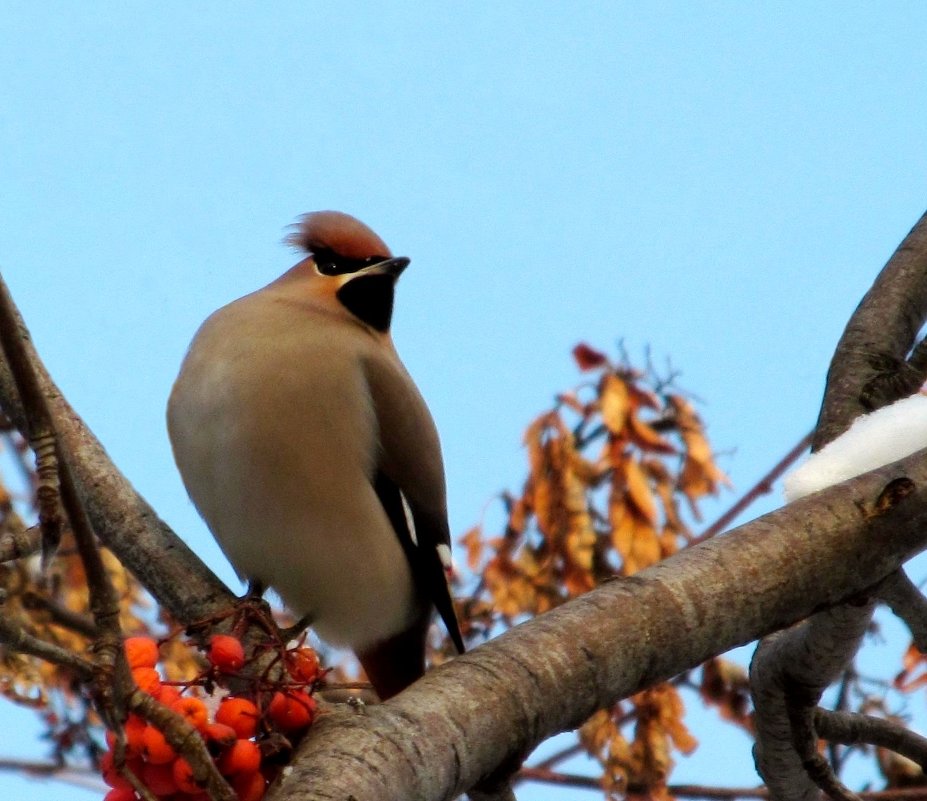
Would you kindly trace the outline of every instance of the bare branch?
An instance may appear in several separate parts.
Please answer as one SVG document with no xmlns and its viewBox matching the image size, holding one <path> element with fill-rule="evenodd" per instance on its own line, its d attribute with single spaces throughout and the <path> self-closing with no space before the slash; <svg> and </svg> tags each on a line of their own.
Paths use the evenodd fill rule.
<svg viewBox="0 0 927 801">
<path fill-rule="evenodd" d="M 826 687 L 838 678 L 844 668 L 846 643 L 852 644 L 854 652 L 866 631 L 873 602 L 864 602 L 863 608 L 840 605 L 817 614 L 791 629 L 768 636 L 760 643 L 751 665 L 750 677 L 755 706 L 763 712 L 755 716 L 757 738 L 754 753 L 758 769 L 771 791 L 773 798 L 818 799 L 820 785 L 807 774 L 817 745 L 813 727 L 795 728 L 801 720 L 794 711 L 799 706 L 808 709 L 816 705 Z M 814 764 L 817 779 L 823 778 L 822 766 Z"/>
<path fill-rule="evenodd" d="M 62 523 L 59 504 L 59 480 L 58 457 L 54 429 L 44 398 L 24 345 L 24 339 L 17 324 L 14 305 L 5 284 L 0 281 L 0 347 L 12 374 L 17 394 L 22 400 L 25 413 L 25 429 L 23 433 L 35 454 L 37 483 L 36 492 L 39 522 L 41 531 L 43 566 L 47 564 L 57 548 L 61 538 Z"/>
<path fill-rule="evenodd" d="M 614 580 L 435 669 L 396 698 L 359 714 L 338 710 L 321 717 L 309 731 L 286 777 L 267 797 L 295 801 L 353 795 L 359 801 L 415 798 L 450 799 L 496 770 L 500 763 L 520 761 L 537 743 L 558 732 L 574 729 L 596 710 L 702 663 L 708 657 L 794 623 L 815 611 L 857 596 L 927 543 L 927 453 L 922 452 L 775 511 L 732 532 L 683 551 L 627 579 Z M 899 474 L 909 477 L 916 489 L 883 516 L 861 514 Z M 344 753 L 355 755 L 351 771 L 344 771 Z"/>
<path fill-rule="evenodd" d="M 569 759 L 585 752 L 585 748 L 578 742 L 564 748 L 534 765 L 529 768 L 540 771 L 547 771 L 552 770 L 554 766 L 565 760 Z M 524 766 L 519 772 L 516 778 L 520 777 L 528 766 Z"/>
<path fill-rule="evenodd" d="M 69 459 L 61 453 L 58 436 L 35 370 L 25 347 L 26 339 L 18 330 L 15 307 L 5 285 L 0 281 L 0 341 L 18 393 L 25 405 L 29 438 L 35 449 L 38 463 L 40 520 L 43 534 L 43 562 L 57 548 L 61 530 L 58 492 L 68 518 L 87 579 L 91 612 L 98 632 L 93 649 L 97 657 L 93 684 L 101 714 L 111 728 L 118 728 L 125 715 L 125 699 L 133 685 L 122 644 L 119 598 L 103 562 L 96 537 L 75 486 Z"/>
<path fill-rule="evenodd" d="M 917 734 L 898 723 L 882 718 L 857 713 L 837 712 L 819 709 L 815 711 L 814 724 L 819 735 L 828 741 L 851 745 L 864 743 L 882 747 L 895 752 L 917 763 L 923 769 L 927 770 L 927 738 Z"/>
<path fill-rule="evenodd" d="M 153 511 L 112 463 L 100 444 L 63 397 L 48 375 L 35 352 L 23 322 L 14 308 L 17 330 L 29 361 L 35 372 L 41 393 L 45 399 L 59 440 L 59 448 L 72 466 L 75 487 L 95 531 L 102 541 L 170 613 L 178 621 L 189 623 L 207 618 L 228 607 L 234 600 L 234 596 Z M 7 361 L 0 362 L 0 406 L 21 433 L 27 429 L 26 413 Z M 7 291 L 1 278 L 0 290 Z"/>
<path fill-rule="evenodd" d="M 41 528 L 37 525 L 28 528 L 8 530 L 0 537 L 0 563 L 26 557 L 38 552 L 41 548 Z"/>
<path fill-rule="evenodd" d="M 863 401 L 862 395 L 866 384 L 882 372 L 878 359 L 887 356 L 902 364 L 927 314 L 927 213 L 916 224 L 889 260 L 851 318 L 838 344 L 828 373 L 826 394 L 815 432 L 813 450 L 817 450 L 847 429 L 855 418 L 871 410 Z M 889 398 L 882 398 L 883 404 L 889 402 Z"/>
<path fill-rule="evenodd" d="M 693 540 L 693 544 L 697 544 L 722 532 L 744 511 L 759 497 L 772 492 L 773 485 L 785 472 L 809 447 L 811 443 L 813 432 L 809 432 L 749 490 L 718 519 Z"/>
<path fill-rule="evenodd" d="M 861 801 L 860 797 L 851 791 L 840 782 L 827 760 L 817 749 L 818 738 L 814 725 L 814 711 L 818 698 L 805 700 L 805 688 L 799 688 L 797 692 L 786 691 L 785 695 L 793 744 L 798 753 L 808 777 L 831 801 Z M 812 620 L 817 621 L 823 617 L 817 614 Z M 767 643 L 773 638 L 767 638 Z"/>
<path fill-rule="evenodd" d="M 0 615 L 0 640 L 14 650 L 44 659 L 49 662 L 72 670 L 85 681 L 90 681 L 94 675 L 95 664 L 61 647 L 45 641 L 31 634 L 22 626 L 6 615 Z"/>
<path fill-rule="evenodd" d="M 22 594 L 21 602 L 26 610 L 45 612 L 53 623 L 65 627 L 90 639 L 98 637 L 99 631 L 93 620 L 73 611 L 45 596 L 32 591 L 27 591 Z"/>
<path fill-rule="evenodd" d="M 903 571 L 899 571 L 886 579 L 877 589 L 878 599 L 890 607 L 893 613 L 905 622 L 911 632 L 914 644 L 921 652 L 927 652 L 927 599 L 911 581 Z"/>
<path fill-rule="evenodd" d="M 104 794 L 108 789 L 101 779 L 97 771 L 76 767 L 58 762 L 38 762 L 30 760 L 0 758 L 0 771 L 6 771 L 20 773 L 24 775 L 50 779 Z"/>
<path fill-rule="evenodd" d="M 879 404 L 890 402 L 911 383 L 904 375 L 898 380 L 886 380 L 886 371 L 906 365 L 905 359 L 927 315 L 927 217 L 925 213 L 892 256 L 852 316 L 837 347 L 828 374 L 826 392 L 811 448 L 815 451 L 846 430 L 854 419 Z M 776 636 L 775 648 L 761 644 L 754 657 L 751 673 L 757 730 L 756 763 L 777 801 L 812 801 L 818 790 L 808 776 L 811 771 L 823 782 L 830 781 L 819 764 L 807 759 L 795 747 L 808 748 L 800 733 L 791 732 L 788 711 L 796 701 L 785 696 L 799 687 L 814 704 L 828 684 L 835 680 L 856 651 L 873 612 L 871 602 L 840 610 L 830 609 L 810 627 L 799 627 Z"/>
</svg>

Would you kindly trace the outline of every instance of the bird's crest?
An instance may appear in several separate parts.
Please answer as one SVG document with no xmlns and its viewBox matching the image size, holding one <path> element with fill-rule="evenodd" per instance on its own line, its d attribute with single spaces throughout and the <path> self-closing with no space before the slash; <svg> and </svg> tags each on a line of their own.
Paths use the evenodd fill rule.
<svg viewBox="0 0 927 801">
<path fill-rule="evenodd" d="M 302 216 L 294 231 L 283 240 L 288 244 L 312 254 L 325 250 L 354 259 L 363 259 L 373 256 L 391 257 L 392 253 L 380 237 L 361 221 L 345 213 L 334 211 L 317 211 Z"/>
</svg>

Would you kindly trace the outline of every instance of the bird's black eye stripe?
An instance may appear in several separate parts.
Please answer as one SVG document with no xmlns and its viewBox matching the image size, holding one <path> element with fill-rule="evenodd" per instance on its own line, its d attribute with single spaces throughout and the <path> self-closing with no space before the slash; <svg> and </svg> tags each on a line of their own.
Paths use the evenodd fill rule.
<svg viewBox="0 0 927 801">
<path fill-rule="evenodd" d="M 313 258 L 320 273 L 330 276 L 353 273 L 371 265 L 388 260 L 387 256 L 374 255 L 362 259 L 346 257 L 331 250 L 321 248 L 312 253 Z"/>
</svg>

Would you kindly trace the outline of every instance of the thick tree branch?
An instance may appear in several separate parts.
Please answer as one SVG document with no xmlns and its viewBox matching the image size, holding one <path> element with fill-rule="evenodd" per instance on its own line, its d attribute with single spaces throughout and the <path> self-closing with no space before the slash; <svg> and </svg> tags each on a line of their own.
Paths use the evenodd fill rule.
<svg viewBox="0 0 927 801">
<path fill-rule="evenodd" d="M 594 711 L 699 664 L 711 656 L 788 625 L 872 587 L 927 543 L 927 453 L 923 452 L 793 504 L 688 550 L 627 579 L 613 581 L 437 668 L 391 702 L 361 712 L 337 711 L 324 715 L 311 730 L 281 785 L 267 799 L 354 798 L 358 801 L 400 799 L 451 799 L 506 763 L 515 763 L 546 737 L 576 727 Z M 914 491 L 883 515 L 866 515 L 885 485 L 903 475 L 914 483 Z"/>
<path fill-rule="evenodd" d="M 817 743 L 811 717 L 823 691 L 843 673 L 847 644 L 855 651 L 866 631 L 874 602 L 868 600 L 860 605 L 839 605 L 818 614 L 791 629 L 766 637 L 761 643 L 751 664 L 751 683 L 755 705 L 763 712 L 755 717 L 757 737 L 754 753 L 757 765 L 775 799 L 783 795 L 813 801 L 820 797 L 819 787 L 827 790 L 836 797 L 848 797 L 836 793 L 833 775 L 828 775 L 824 765 L 816 764 L 816 781 L 805 775 L 817 754 Z M 806 720 L 808 726 L 796 727 L 796 720 Z"/>
<path fill-rule="evenodd" d="M 927 315 L 927 213 L 915 225 L 889 260 L 853 314 L 838 344 L 828 372 L 825 398 L 817 424 L 812 449 L 816 451 L 845 431 L 855 418 L 872 410 L 863 397 L 864 388 L 884 371 L 884 365 L 879 362 L 886 357 L 900 365 L 904 362 Z M 896 398 L 880 398 L 882 406 Z M 899 396 L 912 392 L 916 387 Z"/>
<path fill-rule="evenodd" d="M 818 709 L 815 713 L 814 724 L 819 735 L 829 741 L 850 745 L 865 743 L 889 749 L 917 763 L 923 769 L 927 768 L 927 738 L 913 732 L 898 723 L 886 719 L 858 713 L 838 712 Z"/>
<path fill-rule="evenodd" d="M 42 541 L 42 561 L 45 566 L 52 557 L 60 542 L 63 523 L 60 512 L 60 485 L 59 454 L 57 449 L 54 426 L 45 403 L 45 399 L 25 347 L 25 342 L 17 330 L 15 306 L 5 284 L 0 283 L 0 349 L 12 375 L 17 394 L 23 400 L 25 429 L 21 432 L 36 456 L 36 498 Z"/>
<path fill-rule="evenodd" d="M 916 366 L 905 360 L 927 315 L 927 215 L 922 217 L 889 260 L 851 317 L 837 347 L 828 374 L 825 396 L 811 448 L 817 450 L 846 430 L 856 417 L 913 392 L 924 378 L 920 371 L 921 353 L 917 353 Z M 872 613 L 872 604 L 830 611 L 810 625 L 777 635 L 775 646 L 758 648 L 751 670 L 757 732 L 756 762 L 776 801 L 809 801 L 819 795 L 817 787 L 831 786 L 831 778 L 811 766 L 806 757 L 816 747 L 790 728 L 788 710 L 796 704 L 817 703 L 822 691 L 854 656 Z M 802 698 L 794 697 L 800 687 Z"/>
<path fill-rule="evenodd" d="M 878 599 L 889 607 L 909 628 L 914 645 L 922 652 L 927 652 L 927 599 L 906 575 L 903 570 L 899 570 L 883 582 L 877 589 Z"/>
<path fill-rule="evenodd" d="M 113 464 L 100 444 L 67 402 L 53 383 L 35 351 L 27 330 L 17 312 L 18 330 L 16 334 L 22 341 L 26 355 L 36 375 L 39 389 L 45 399 L 62 454 L 71 466 L 75 487 L 95 531 L 101 540 L 177 620 L 186 623 L 204 619 L 227 607 L 235 600 L 232 594 L 156 514 Z M 7 361 L 0 362 L 0 406 L 21 433 L 26 433 L 27 418 Z M 0 277 L 0 286 L 5 293 L 7 288 Z"/>
</svg>

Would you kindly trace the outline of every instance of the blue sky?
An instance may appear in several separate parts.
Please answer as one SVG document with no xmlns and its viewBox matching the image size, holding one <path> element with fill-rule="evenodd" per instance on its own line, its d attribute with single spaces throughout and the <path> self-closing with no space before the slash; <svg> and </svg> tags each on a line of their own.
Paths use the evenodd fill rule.
<svg viewBox="0 0 927 801">
<path fill-rule="evenodd" d="M 163 421 L 165 399 L 189 339 L 210 310 L 273 279 L 296 259 L 279 241 L 299 213 L 326 208 L 346 210 L 370 224 L 396 252 L 413 258 L 400 286 L 394 325 L 396 345 L 432 407 L 445 445 L 452 530 L 460 534 L 477 520 L 491 495 L 522 480 L 521 430 L 555 393 L 579 381 L 568 352 L 579 339 L 610 351 L 621 338 L 633 357 L 650 345 L 655 360 L 682 370 L 681 385 L 697 395 L 721 464 L 743 491 L 814 424 L 828 360 L 844 324 L 879 268 L 927 205 L 926 7 L 917 3 L 403 3 L 29 3 L 0 2 L 0 267 L 54 376 L 127 475 L 155 507 L 229 582 L 231 573 L 188 502 L 172 464 Z M 96 796 L 0 774 L 0 794 L 45 800 Z M 42 753 L 29 737 L 30 717 L 0 710 L 0 728 L 23 732 L 14 744 L 4 735 L 0 755 Z M 743 742 L 735 741 L 723 758 L 745 768 L 720 777 L 724 782 L 754 782 Z M 685 777 L 713 782 L 719 777 L 687 767 Z M 778 495 L 753 508 L 750 516 L 779 504 Z"/>
</svg>

